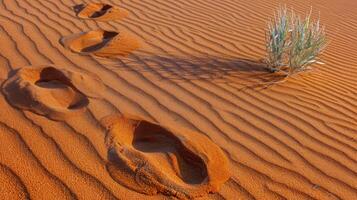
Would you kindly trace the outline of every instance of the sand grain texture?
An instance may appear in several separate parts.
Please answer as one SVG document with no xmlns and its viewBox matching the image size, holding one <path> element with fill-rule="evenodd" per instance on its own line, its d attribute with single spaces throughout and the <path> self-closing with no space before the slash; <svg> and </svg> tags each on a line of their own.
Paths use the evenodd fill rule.
<svg viewBox="0 0 357 200">
<path fill-rule="evenodd" d="M 185 129 L 207 137 L 222 149 L 229 162 L 231 178 L 221 186 L 217 193 L 206 195 L 197 199 L 294 199 L 349 200 L 357 199 L 357 23 L 356 1 L 344 0 L 279 1 L 275 0 L 129 0 L 3 0 L 0 4 L 0 77 L 2 91 L 0 95 L 0 186 L 7 199 L 173 199 L 163 194 L 146 195 L 129 188 L 116 180 L 110 167 L 106 140 L 107 130 L 99 123 L 103 117 L 120 113 L 126 116 L 132 115 L 161 126 L 175 133 Z M 325 65 L 313 65 L 313 70 L 293 77 L 281 84 L 263 88 L 259 84 L 282 79 L 264 70 L 264 65 L 258 61 L 264 57 L 264 31 L 267 21 L 280 4 L 285 4 L 301 14 L 309 11 L 313 7 L 312 17 L 318 17 L 320 12 L 321 21 L 326 27 L 329 45 L 322 57 Z M 30 98 L 20 108 L 5 95 L 19 90 L 3 90 L 10 83 L 17 88 L 18 84 L 8 80 L 20 78 L 14 71 L 33 68 L 24 66 L 46 66 L 52 64 L 62 72 L 66 70 L 100 77 L 103 87 L 93 82 L 69 77 L 76 89 L 63 82 L 46 83 L 41 93 L 45 99 Z M 102 32 L 90 40 L 83 40 L 83 33 L 97 30 L 105 30 L 119 33 L 126 32 L 140 42 L 141 47 L 126 57 L 111 57 L 112 48 L 108 50 Z M 77 5 L 91 3 L 109 4 L 128 11 L 129 15 L 125 20 L 103 21 L 79 18 L 73 8 Z M 79 107 L 86 111 L 60 117 L 60 122 L 46 117 L 55 113 L 67 113 L 69 104 L 88 101 Z M 82 44 L 76 44 L 72 50 L 61 46 L 60 38 L 77 35 Z M 164 175 L 180 180 L 170 167 L 166 167 Z M 28 103 L 36 99 L 48 107 L 44 110 Z M 83 48 L 99 43 L 99 48 L 83 53 Z M 105 57 L 91 56 L 103 50 Z M 40 87 L 28 79 L 22 79 L 34 87 Z M 57 92 L 51 93 L 54 84 Z"/>
</svg>

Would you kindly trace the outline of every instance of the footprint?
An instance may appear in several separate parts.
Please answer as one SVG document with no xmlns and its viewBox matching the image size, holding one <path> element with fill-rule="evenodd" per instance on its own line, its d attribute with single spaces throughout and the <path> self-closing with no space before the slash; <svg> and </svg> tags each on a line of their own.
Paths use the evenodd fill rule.
<svg viewBox="0 0 357 200">
<path fill-rule="evenodd" d="M 136 191 L 147 194 L 152 195 L 159 193 L 174 196 L 181 199 L 188 199 L 205 195 L 205 194 L 218 191 L 220 186 L 230 178 L 227 159 L 219 147 L 212 142 L 207 137 L 195 132 L 175 133 L 158 125 L 146 121 L 132 120 L 116 115 L 110 115 L 101 120 L 103 126 L 107 128 L 108 160 L 107 168 L 114 180 L 123 185 Z"/>
<path fill-rule="evenodd" d="M 74 52 L 82 54 L 93 54 L 97 56 L 105 57 L 122 56 L 127 56 L 135 50 L 139 48 L 139 42 L 132 36 L 127 33 L 123 32 L 117 32 L 107 31 L 100 29 L 91 31 L 85 32 L 64 37 L 60 40 L 61 44 L 66 48 L 71 50 Z"/>
<path fill-rule="evenodd" d="M 74 10 L 79 18 L 86 19 L 95 19 L 99 21 L 104 21 L 119 20 L 123 19 L 127 17 L 129 13 L 125 10 L 108 4 L 100 3 L 91 3 L 87 4 L 81 4 L 74 6 Z"/>
<path fill-rule="evenodd" d="M 85 111 L 86 108 L 89 103 L 89 98 L 100 98 L 101 94 L 105 89 L 105 87 L 99 78 L 93 75 L 59 69 L 52 65 L 47 65 L 45 66 L 31 66 L 20 69 L 16 71 L 7 79 L 3 85 L 3 91 L 9 103 L 18 108 L 32 111 L 38 114 L 43 115 L 55 120 L 62 120 L 68 117 Z"/>
</svg>

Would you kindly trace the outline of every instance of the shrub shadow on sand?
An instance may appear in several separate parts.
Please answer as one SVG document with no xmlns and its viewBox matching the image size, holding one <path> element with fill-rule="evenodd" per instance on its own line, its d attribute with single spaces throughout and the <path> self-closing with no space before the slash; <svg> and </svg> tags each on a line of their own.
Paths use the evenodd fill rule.
<svg viewBox="0 0 357 200">
<path fill-rule="evenodd" d="M 264 88 L 271 85 L 276 82 L 282 81 L 285 77 L 285 74 L 271 73 L 264 62 L 246 59 L 234 58 L 204 57 L 186 57 L 164 56 L 155 55 L 151 56 L 132 55 L 131 57 L 120 60 L 110 60 L 110 65 L 116 67 L 116 70 L 130 70 L 142 73 L 152 73 L 156 75 L 161 79 L 165 79 L 177 82 L 186 81 L 192 81 L 199 80 L 225 84 L 238 84 L 240 89 L 249 88 Z"/>
</svg>

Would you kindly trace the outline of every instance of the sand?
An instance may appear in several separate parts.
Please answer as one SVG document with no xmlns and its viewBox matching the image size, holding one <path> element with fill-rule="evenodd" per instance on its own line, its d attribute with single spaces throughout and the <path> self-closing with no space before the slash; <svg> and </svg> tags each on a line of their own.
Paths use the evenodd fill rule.
<svg viewBox="0 0 357 200">
<path fill-rule="evenodd" d="M 180 199 L 190 199 L 202 196 L 212 192 L 217 192 L 222 184 L 226 182 L 231 176 L 228 161 L 222 150 L 207 137 L 199 133 L 188 130 L 170 130 L 159 125 L 139 118 L 133 119 L 129 119 L 124 116 L 118 115 L 110 115 L 102 119 L 102 125 L 107 128 L 106 142 L 108 147 L 108 157 L 109 161 L 107 167 L 109 172 L 116 181 L 130 188 L 139 192 L 151 195 L 161 193 L 176 197 Z"/>
<path fill-rule="evenodd" d="M 86 4 L 78 4 L 73 7 L 74 10 L 79 18 L 84 19 L 90 19 L 100 21 L 104 21 L 121 20 L 127 17 L 129 13 L 125 10 L 118 7 L 110 4 L 100 3 L 90 3 Z"/>
<path fill-rule="evenodd" d="M 84 55 L 94 55 L 102 57 L 108 57 L 127 56 L 140 47 L 138 40 L 134 37 L 126 32 L 121 31 L 119 32 L 112 31 L 108 31 L 101 29 L 97 29 L 99 30 L 94 30 L 71 35 L 62 37 L 60 41 L 63 46 L 67 49 L 79 54 Z"/>
<path fill-rule="evenodd" d="M 0 2 L 0 80 L 1 84 L 0 103 L 0 199 L 245 199 L 357 199 L 357 37 L 357 2 L 346 0 L 279 1 L 273 0 L 242 1 L 228 0 L 134 0 L 130 1 L 102 0 L 5 0 Z M 264 57 L 264 31 L 267 21 L 281 2 L 301 13 L 307 12 L 313 5 L 313 17 L 320 15 L 322 24 L 326 26 L 329 45 L 322 57 L 325 65 L 313 65 L 313 70 L 296 75 L 281 83 L 265 87 L 261 84 L 282 80 L 282 75 L 269 73 L 261 62 Z M 87 6 L 91 3 L 100 3 L 105 6 Z M 125 162 L 132 166 L 125 169 Z M 112 14 L 111 9 L 120 11 Z"/>
<path fill-rule="evenodd" d="M 9 103 L 23 110 L 30 110 L 38 114 L 43 115 L 55 120 L 61 120 L 77 113 L 84 112 L 89 103 L 89 97 L 100 98 L 100 94 L 105 90 L 105 86 L 98 77 L 80 72 L 75 72 L 58 69 L 57 66 L 50 65 L 46 66 L 27 66 L 13 72 L 13 74 L 3 83 L 3 92 Z"/>
</svg>

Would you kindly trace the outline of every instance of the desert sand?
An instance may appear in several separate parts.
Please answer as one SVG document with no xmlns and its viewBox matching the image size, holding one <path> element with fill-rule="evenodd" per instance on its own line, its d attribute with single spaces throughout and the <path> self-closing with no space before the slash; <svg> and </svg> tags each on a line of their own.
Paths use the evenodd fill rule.
<svg viewBox="0 0 357 200">
<path fill-rule="evenodd" d="M 352 200 L 357 198 L 357 2 L 350 0 L 313 0 L 309 1 L 245 0 L 96 0 L 2 0 L 0 6 L 0 199 L 244 199 L 341 199 Z M 269 73 L 261 61 L 265 54 L 265 23 L 282 3 L 302 14 L 313 8 L 312 15 L 319 18 L 326 27 L 329 44 L 322 57 L 325 65 L 313 65 L 311 70 L 281 81 L 284 77 L 278 73 Z"/>
</svg>

